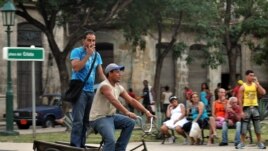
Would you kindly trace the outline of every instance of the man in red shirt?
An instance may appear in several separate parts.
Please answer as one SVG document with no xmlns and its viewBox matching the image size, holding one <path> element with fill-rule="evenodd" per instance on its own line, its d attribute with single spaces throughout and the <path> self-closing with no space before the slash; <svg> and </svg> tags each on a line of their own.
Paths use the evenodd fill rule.
<svg viewBox="0 0 268 151">
<path fill-rule="evenodd" d="M 243 81 L 242 80 L 238 80 L 237 83 L 237 84 L 233 89 L 232 97 L 233 96 L 238 98 L 238 93 L 240 88 L 243 83 Z"/>
</svg>

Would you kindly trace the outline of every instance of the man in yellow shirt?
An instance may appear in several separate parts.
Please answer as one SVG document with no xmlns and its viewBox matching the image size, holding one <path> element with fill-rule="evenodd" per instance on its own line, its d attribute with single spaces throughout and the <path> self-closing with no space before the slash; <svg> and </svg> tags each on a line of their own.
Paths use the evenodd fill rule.
<svg viewBox="0 0 268 151">
<path fill-rule="evenodd" d="M 266 147 L 261 141 L 261 133 L 260 128 L 261 130 L 260 123 L 260 114 L 258 108 L 258 94 L 262 95 L 266 94 L 266 90 L 261 86 L 257 80 L 253 71 L 251 70 L 247 70 L 245 74 L 246 78 L 246 80 L 240 88 L 238 96 L 238 101 L 240 106 L 242 110 L 242 124 L 241 137 L 241 141 L 236 147 L 236 149 L 241 149 L 245 147 L 244 143 L 248 125 L 251 119 L 253 122 L 254 128 L 257 139 L 257 144 L 259 149 L 266 149 Z"/>
</svg>

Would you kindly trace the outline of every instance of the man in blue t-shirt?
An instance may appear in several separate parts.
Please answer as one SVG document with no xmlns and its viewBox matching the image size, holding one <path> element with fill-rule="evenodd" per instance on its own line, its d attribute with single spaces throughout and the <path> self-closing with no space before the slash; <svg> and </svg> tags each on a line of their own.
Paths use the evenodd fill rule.
<svg viewBox="0 0 268 151">
<path fill-rule="evenodd" d="M 94 32 L 90 30 L 91 31 L 86 31 L 83 37 L 83 42 L 82 40 L 83 46 L 75 48 L 71 51 L 70 57 L 72 68 L 72 74 L 71 79 L 80 79 L 83 81 L 89 72 L 95 56 L 96 54 L 96 59 L 92 70 L 88 79 L 85 83 L 85 85 L 81 94 L 77 101 L 74 101 L 73 105 L 72 113 L 73 119 L 71 136 L 70 145 L 72 146 L 84 148 L 85 147 L 87 127 L 89 123 L 89 115 L 94 94 L 94 90 L 93 86 L 94 86 L 96 71 L 102 80 L 106 79 L 102 68 L 102 60 L 100 55 L 95 49 L 96 37 Z"/>
</svg>

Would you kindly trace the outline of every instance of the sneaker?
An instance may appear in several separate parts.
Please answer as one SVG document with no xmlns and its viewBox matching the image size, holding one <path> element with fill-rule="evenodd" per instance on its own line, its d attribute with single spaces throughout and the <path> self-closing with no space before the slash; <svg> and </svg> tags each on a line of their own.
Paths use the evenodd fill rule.
<svg viewBox="0 0 268 151">
<path fill-rule="evenodd" d="M 244 143 L 240 143 L 236 146 L 234 147 L 237 149 L 242 149 L 246 146 L 245 145 Z"/>
<path fill-rule="evenodd" d="M 235 145 L 234 146 L 236 147 L 239 143 L 237 142 L 233 144 Z"/>
<path fill-rule="evenodd" d="M 258 148 L 261 149 L 266 149 L 266 146 L 262 143 L 258 143 Z"/>
<path fill-rule="evenodd" d="M 220 145 L 218 146 L 228 146 L 228 143 L 222 142 L 218 144 Z"/>
<path fill-rule="evenodd" d="M 175 140 L 174 136 L 172 136 L 168 138 L 168 142 L 170 143 L 174 143 L 175 141 Z"/>
<path fill-rule="evenodd" d="M 187 138 L 185 138 L 183 144 L 184 145 L 188 145 L 189 143 Z"/>
</svg>

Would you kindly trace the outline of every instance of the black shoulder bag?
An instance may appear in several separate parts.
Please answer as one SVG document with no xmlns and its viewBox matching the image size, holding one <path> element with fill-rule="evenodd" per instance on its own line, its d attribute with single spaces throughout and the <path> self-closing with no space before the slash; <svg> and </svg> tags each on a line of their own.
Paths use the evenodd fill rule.
<svg viewBox="0 0 268 151">
<path fill-rule="evenodd" d="M 68 90 L 64 93 L 63 97 L 63 101 L 65 101 L 69 102 L 74 103 L 78 100 L 84 86 L 90 75 L 96 60 L 97 52 L 95 52 L 93 63 L 92 62 L 91 67 L 87 75 L 84 80 L 85 81 L 83 81 L 79 79 L 74 79 L 70 80 L 69 86 Z"/>
</svg>

